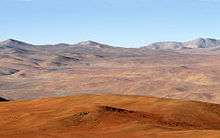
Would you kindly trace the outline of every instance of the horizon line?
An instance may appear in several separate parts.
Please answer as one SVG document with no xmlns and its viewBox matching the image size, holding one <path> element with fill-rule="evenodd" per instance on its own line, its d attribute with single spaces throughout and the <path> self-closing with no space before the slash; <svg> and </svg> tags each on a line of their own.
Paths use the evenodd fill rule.
<svg viewBox="0 0 220 138">
<path fill-rule="evenodd" d="M 115 47 L 125 47 L 127 46 L 122 46 L 112 45 L 104 42 L 98 41 L 88 40 L 75 42 L 75 43 L 62 42 L 46 43 L 36 44 L 29 41 L 22 40 L 11 38 L 7 38 L 9 39 L 1 40 L 0 39 L 0 43 L 2 43 L 8 41 L 15 41 L 24 43 L 32 45 L 40 46 L 47 45 L 60 45 L 58 44 L 74 45 L 79 44 L 84 42 L 99 43 L 97 44 L 107 45 Z M 170 42 L 182 43 L 191 41 L 199 39 L 207 39 L 220 40 L 220 39 L 208 37 L 198 37 L 196 38 L 184 41 L 168 40 L 157 41 L 146 43 L 146 44 L 141 46 L 140 44 L 137 48 L 139 48 L 150 45 L 151 44 L 157 43 Z"/>
</svg>

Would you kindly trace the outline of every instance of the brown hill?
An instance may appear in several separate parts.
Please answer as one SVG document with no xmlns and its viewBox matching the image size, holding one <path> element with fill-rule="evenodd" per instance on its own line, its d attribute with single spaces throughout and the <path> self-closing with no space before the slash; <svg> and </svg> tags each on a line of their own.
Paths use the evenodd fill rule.
<svg viewBox="0 0 220 138">
<path fill-rule="evenodd" d="M 136 137 L 168 137 L 166 138 L 179 137 L 185 138 L 192 137 L 220 137 L 220 105 L 198 102 L 173 100 L 167 99 L 161 99 L 150 97 L 131 96 L 103 95 L 83 95 L 79 96 L 60 98 L 54 98 L 30 101 L 23 101 L 0 103 L 0 134 L 2 138 L 10 138 L 49 137 L 67 138 L 70 137 Z"/>
<path fill-rule="evenodd" d="M 7 97 L 13 100 L 20 99 L 28 99 L 59 96 L 67 96 L 87 93 L 88 94 L 107 93 L 111 94 L 144 95 L 180 99 L 203 101 L 215 103 L 220 103 L 220 96 L 219 92 L 220 86 L 220 56 L 218 48 L 214 48 L 171 50 L 157 50 L 138 48 L 127 48 L 115 47 L 91 41 L 82 42 L 77 44 L 66 44 L 62 43 L 54 45 L 35 45 L 11 39 L 0 43 L 0 97 Z M 215 45 L 214 40 L 210 40 L 211 42 L 207 41 L 206 43 L 213 46 Z M 196 42 L 194 44 L 200 44 Z"/>
</svg>

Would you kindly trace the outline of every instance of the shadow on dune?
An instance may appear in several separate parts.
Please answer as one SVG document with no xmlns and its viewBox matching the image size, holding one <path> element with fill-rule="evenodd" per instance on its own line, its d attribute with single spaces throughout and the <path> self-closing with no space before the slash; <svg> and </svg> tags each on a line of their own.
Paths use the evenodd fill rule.
<svg viewBox="0 0 220 138">
<path fill-rule="evenodd" d="M 4 98 L 0 97 L 0 102 L 5 102 L 10 101 Z"/>
</svg>

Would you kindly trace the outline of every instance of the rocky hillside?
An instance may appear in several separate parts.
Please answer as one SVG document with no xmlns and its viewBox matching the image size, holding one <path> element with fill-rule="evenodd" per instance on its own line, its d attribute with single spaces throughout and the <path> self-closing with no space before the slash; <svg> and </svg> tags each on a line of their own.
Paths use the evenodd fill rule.
<svg viewBox="0 0 220 138">
<path fill-rule="evenodd" d="M 199 38 L 191 41 L 183 42 L 159 42 L 153 43 L 149 45 L 144 47 L 144 48 L 149 49 L 172 49 L 170 50 L 175 49 L 186 49 L 203 48 L 208 48 L 219 47 L 220 45 L 220 40 L 208 38 Z"/>
<path fill-rule="evenodd" d="M 211 39 L 203 41 L 199 39 L 193 43 L 184 42 L 184 45 L 200 45 L 201 48 L 205 44 L 215 48 L 202 48 L 175 50 L 155 50 L 144 48 L 125 48 L 109 46 L 110 45 L 89 41 L 81 42 L 77 44 L 67 44 L 63 43 L 52 45 L 36 45 L 10 39 L 0 43 L 0 97 L 6 97 L 11 100 L 66 96 L 87 93 L 91 94 L 104 93 L 132 95 L 147 95 L 161 97 L 203 101 L 216 103 L 220 103 L 220 96 L 219 92 L 220 86 L 220 51 L 218 47 L 213 47 L 219 43 Z M 166 43 L 175 48 L 180 48 L 183 44 L 178 42 L 177 47 L 174 42 Z M 208 54 L 211 52 L 216 54 Z"/>
</svg>

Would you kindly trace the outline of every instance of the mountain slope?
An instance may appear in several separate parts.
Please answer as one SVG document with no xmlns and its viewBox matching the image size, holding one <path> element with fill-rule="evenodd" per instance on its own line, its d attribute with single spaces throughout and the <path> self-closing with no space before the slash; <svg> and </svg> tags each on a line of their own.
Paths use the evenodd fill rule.
<svg viewBox="0 0 220 138">
<path fill-rule="evenodd" d="M 1 46 L 15 46 L 13 47 L 20 46 L 30 46 L 32 45 L 21 41 L 20 41 L 13 39 L 8 39 L 8 40 L 1 42 L 0 43 Z"/>
<path fill-rule="evenodd" d="M 208 48 L 219 47 L 220 45 L 220 40 L 208 38 L 199 38 L 191 41 L 185 42 L 161 42 L 153 43 L 149 45 L 144 47 L 144 48 L 155 49 L 172 49 L 170 50 L 175 49 L 186 49 L 203 48 Z"/>
<path fill-rule="evenodd" d="M 54 98 L 30 101 L 20 101 L 16 102 L 0 103 L 0 133 L 1 137 L 24 137 L 59 137 L 106 137 L 199 137 L 203 136 L 207 137 L 220 136 L 220 105 L 188 101 L 184 101 L 165 99 L 161 99 L 149 97 L 132 96 L 96 95 L 84 95 L 80 96 L 60 98 Z"/>
<path fill-rule="evenodd" d="M 202 48 L 207 50 L 201 53 L 201 49 L 185 50 L 157 50 L 138 48 L 127 48 L 115 47 L 91 41 L 82 42 L 78 44 L 66 44 L 62 43 L 53 45 L 37 45 L 29 44 L 15 40 L 11 40 L 1 43 L 0 50 L 0 97 L 7 97 L 13 100 L 20 99 L 31 99 L 47 97 L 75 95 L 85 93 L 93 94 L 102 93 L 118 94 L 143 95 L 191 100 L 203 101 L 207 102 L 220 103 L 220 95 L 218 91 L 220 88 L 220 56 L 218 48 Z M 210 54 L 211 51 L 216 53 Z"/>
</svg>

